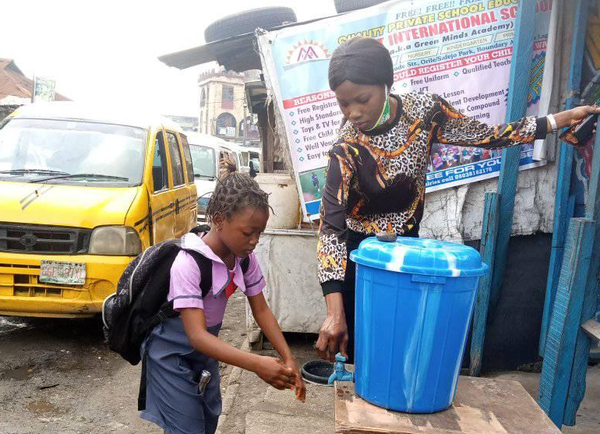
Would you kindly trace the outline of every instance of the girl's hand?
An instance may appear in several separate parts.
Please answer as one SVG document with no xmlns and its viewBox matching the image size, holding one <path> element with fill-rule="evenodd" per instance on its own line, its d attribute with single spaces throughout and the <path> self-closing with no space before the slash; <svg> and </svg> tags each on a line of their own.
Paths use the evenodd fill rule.
<svg viewBox="0 0 600 434">
<path fill-rule="evenodd" d="M 265 356 L 261 356 L 260 361 L 257 365 L 255 372 L 262 380 L 279 390 L 292 389 L 294 388 L 296 381 L 296 376 L 293 369 L 282 363 L 279 359 Z"/>
<path fill-rule="evenodd" d="M 300 371 L 295 360 L 292 359 L 285 362 L 284 363 L 286 366 L 292 369 L 295 375 L 295 382 L 293 388 L 295 392 L 296 399 L 304 403 L 306 399 L 306 387 L 301 375 Z"/>
</svg>

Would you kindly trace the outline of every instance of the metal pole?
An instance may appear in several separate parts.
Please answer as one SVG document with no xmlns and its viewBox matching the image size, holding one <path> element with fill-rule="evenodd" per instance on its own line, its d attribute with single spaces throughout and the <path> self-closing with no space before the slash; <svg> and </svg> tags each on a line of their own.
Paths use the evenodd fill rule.
<svg viewBox="0 0 600 434">
<path fill-rule="evenodd" d="M 247 132 L 248 123 L 247 122 L 247 106 L 246 102 L 244 102 L 243 107 L 244 111 L 243 130 L 243 144 L 244 148 L 246 146 Z"/>
<path fill-rule="evenodd" d="M 36 84 L 37 80 L 36 75 L 34 70 L 33 75 L 33 87 L 31 97 L 31 102 L 34 103 L 35 101 Z"/>
</svg>

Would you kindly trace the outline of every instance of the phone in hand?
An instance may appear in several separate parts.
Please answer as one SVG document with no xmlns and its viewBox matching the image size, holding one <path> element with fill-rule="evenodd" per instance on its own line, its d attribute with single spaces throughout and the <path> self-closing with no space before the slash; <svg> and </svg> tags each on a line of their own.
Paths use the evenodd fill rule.
<svg viewBox="0 0 600 434">
<path fill-rule="evenodd" d="M 594 113 L 589 115 L 583 120 L 572 126 L 560 135 L 560 139 L 572 145 L 579 146 L 584 145 L 592 136 L 595 124 L 598 120 L 598 113 Z"/>
</svg>

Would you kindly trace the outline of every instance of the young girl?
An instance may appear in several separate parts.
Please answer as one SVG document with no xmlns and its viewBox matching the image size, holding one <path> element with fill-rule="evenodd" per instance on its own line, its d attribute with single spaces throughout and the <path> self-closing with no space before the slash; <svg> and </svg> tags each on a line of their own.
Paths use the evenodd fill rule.
<svg viewBox="0 0 600 434">
<path fill-rule="evenodd" d="M 296 398 L 304 402 L 306 390 L 297 366 L 278 324 L 267 304 L 262 292 L 265 282 L 257 260 L 253 252 L 266 225 L 269 215 L 268 195 L 260 189 L 257 183 L 247 175 L 231 173 L 219 182 L 208 205 L 207 214 L 212 225 L 210 231 L 202 237 L 191 233 L 182 238 L 183 248 L 194 250 L 212 261 L 212 290 L 203 298 L 200 286 L 201 277 L 198 265 L 188 253 L 180 251 L 172 266 L 168 299 L 174 301 L 174 307 L 181 316 L 167 320 L 156 327 L 142 347 L 147 356 L 147 373 L 146 410 L 141 413 L 141 417 L 158 425 L 170 434 L 206 433 L 211 434 L 215 432 L 221 407 L 219 360 L 254 372 L 263 380 L 277 389 L 295 389 Z M 247 296 L 255 319 L 282 359 L 256 355 L 235 348 L 217 338 L 223 318 L 227 301 L 237 288 Z M 200 391 L 203 371 L 207 371 L 212 375 L 204 390 Z M 246 272 L 242 273 L 241 259 L 249 256 L 249 265 Z"/>
</svg>

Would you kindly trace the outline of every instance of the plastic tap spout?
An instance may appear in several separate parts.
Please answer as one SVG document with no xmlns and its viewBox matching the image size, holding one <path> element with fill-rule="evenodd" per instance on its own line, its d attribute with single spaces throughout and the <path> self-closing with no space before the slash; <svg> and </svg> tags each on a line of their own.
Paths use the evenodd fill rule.
<svg viewBox="0 0 600 434">
<path fill-rule="evenodd" d="M 341 353 L 337 353 L 335 357 L 334 370 L 333 374 L 329 377 L 328 384 L 332 384 L 336 381 L 353 381 L 353 373 L 349 372 L 345 369 L 345 365 L 346 359 Z"/>
</svg>

